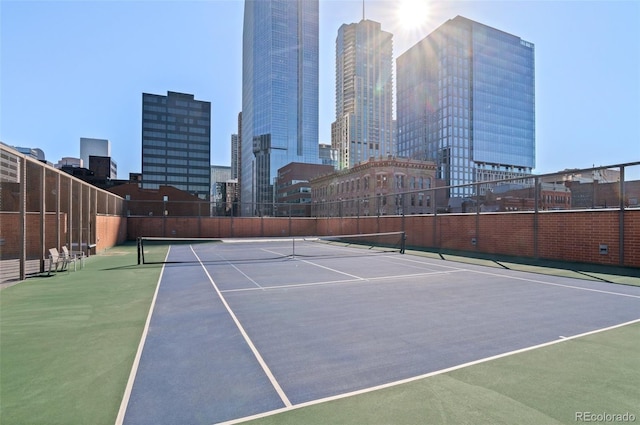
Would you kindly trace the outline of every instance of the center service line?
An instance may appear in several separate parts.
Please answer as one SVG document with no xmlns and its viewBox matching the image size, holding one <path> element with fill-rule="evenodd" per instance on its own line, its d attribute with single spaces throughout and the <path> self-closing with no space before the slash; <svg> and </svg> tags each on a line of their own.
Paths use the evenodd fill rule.
<svg viewBox="0 0 640 425">
<path fill-rule="evenodd" d="M 242 271 L 228 260 L 221 255 L 217 254 L 218 256 L 227 262 L 227 264 L 231 266 L 237 271 L 250 281 L 261 290 L 265 289 L 254 280 Z"/>
<path fill-rule="evenodd" d="M 246 332 L 229 305 L 207 270 L 201 260 L 191 246 L 191 249 L 204 271 L 223 304 L 232 318 L 263 370 L 267 376 L 286 407 L 291 407 L 292 404 L 275 378 L 273 374 Z"/>
</svg>

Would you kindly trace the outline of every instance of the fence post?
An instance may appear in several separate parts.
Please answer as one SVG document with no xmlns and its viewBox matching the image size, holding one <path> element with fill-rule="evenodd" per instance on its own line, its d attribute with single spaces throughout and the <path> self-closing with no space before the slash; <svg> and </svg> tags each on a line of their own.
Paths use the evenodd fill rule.
<svg viewBox="0 0 640 425">
<path fill-rule="evenodd" d="M 439 249 L 440 247 L 438 242 L 437 241 L 437 226 L 438 216 L 437 212 L 438 208 L 437 201 L 437 188 L 433 188 L 432 191 L 433 201 L 432 199 L 433 211 L 433 230 L 432 228 L 433 234 L 433 245 Z"/>
<path fill-rule="evenodd" d="M 477 252 L 479 248 L 478 246 L 480 242 L 482 244 L 479 232 L 480 228 L 480 194 L 481 184 L 476 182 L 475 187 L 475 205 L 476 209 L 475 224 L 475 242 L 474 247 Z"/>
<path fill-rule="evenodd" d="M 55 237 L 56 242 L 56 246 L 61 246 L 61 225 L 60 221 L 61 211 L 61 197 L 60 193 L 61 189 L 61 177 L 60 173 L 56 173 L 56 190 L 55 188 L 56 196 L 56 239 Z"/>
<path fill-rule="evenodd" d="M 45 253 L 47 252 L 46 243 L 46 212 L 47 208 L 46 201 L 46 171 L 44 167 L 39 167 L 40 175 L 41 179 L 40 180 L 41 185 L 40 190 L 40 258 L 40 272 L 44 272 L 44 263 Z"/>
<path fill-rule="evenodd" d="M 539 208 L 539 197 L 540 189 L 539 178 L 537 175 L 534 179 L 534 206 L 533 229 L 533 252 L 534 258 L 538 259 L 538 230 Z"/>
<path fill-rule="evenodd" d="M 620 195 L 619 208 L 619 264 L 623 267 L 625 263 L 624 258 L 624 244 L 625 234 L 624 230 L 625 202 L 625 167 L 620 165 L 620 184 L 619 191 Z"/>
<path fill-rule="evenodd" d="M 70 248 L 72 247 L 73 229 L 72 225 L 74 217 L 73 212 L 73 179 L 69 175 L 68 182 L 68 193 L 67 208 L 68 212 L 67 217 L 67 232 L 66 243 Z"/>
<path fill-rule="evenodd" d="M 26 266 L 26 182 L 27 172 L 26 159 L 20 157 L 20 160 L 22 165 L 20 169 L 19 206 L 19 227 L 20 247 L 19 254 L 20 280 L 24 280 L 26 276 L 25 270 Z"/>
</svg>

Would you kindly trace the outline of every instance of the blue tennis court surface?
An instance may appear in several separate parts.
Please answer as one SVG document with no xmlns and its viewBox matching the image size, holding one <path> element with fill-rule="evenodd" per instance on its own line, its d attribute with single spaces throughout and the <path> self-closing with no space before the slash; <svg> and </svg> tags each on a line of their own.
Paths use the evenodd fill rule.
<svg viewBox="0 0 640 425">
<path fill-rule="evenodd" d="M 266 241 L 251 244 L 225 243 L 173 246 L 167 260 L 177 262 L 165 265 L 147 335 L 124 418 L 124 424 L 209 424 L 227 421 L 407 379 L 484 358 L 635 320 L 640 318 L 640 288 L 460 264 L 395 253 L 370 253 L 363 249 L 326 244 L 308 249 L 298 245 L 294 256 L 290 245 Z"/>
</svg>

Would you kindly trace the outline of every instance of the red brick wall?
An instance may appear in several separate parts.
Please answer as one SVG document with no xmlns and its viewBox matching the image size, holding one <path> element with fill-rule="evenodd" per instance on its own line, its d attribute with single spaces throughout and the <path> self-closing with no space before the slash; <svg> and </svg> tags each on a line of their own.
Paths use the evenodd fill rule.
<svg viewBox="0 0 640 425">
<path fill-rule="evenodd" d="M 96 235 L 97 239 L 96 244 L 96 252 L 100 252 L 114 246 L 122 243 L 127 240 L 127 220 L 125 217 L 115 216 L 106 216 L 98 215 L 96 218 Z"/>
<path fill-rule="evenodd" d="M 636 210 L 631 211 L 625 211 L 624 220 L 625 233 L 624 254 L 624 264 L 640 267 L 640 211 Z"/>
<path fill-rule="evenodd" d="M 57 216 L 53 213 L 47 213 L 45 217 L 45 250 L 43 253 L 40 237 L 40 213 L 26 213 L 26 259 L 37 259 L 44 258 L 48 253 L 48 249 L 54 247 L 60 248 L 60 244 L 63 244 L 67 237 L 66 230 L 66 214 L 61 212 L 60 240 L 59 244 L 56 236 Z M 5 240 L 0 250 L 0 259 L 19 259 L 21 242 L 20 237 L 20 226 L 19 213 L 0 213 L 0 239 Z"/>
<path fill-rule="evenodd" d="M 215 237 L 268 237 L 318 235 L 332 235 L 399 231 L 405 229 L 409 246 L 455 250 L 526 257 L 535 257 L 536 234 L 534 228 L 536 215 L 531 212 L 510 213 L 454 214 L 411 216 L 303 218 L 232 218 L 228 217 L 194 218 L 172 218 L 152 217 L 128 217 L 128 238 L 133 239 L 138 236 Z M 612 265 L 620 265 L 620 257 L 618 237 L 620 212 L 616 210 L 585 210 L 581 211 L 547 211 L 538 213 L 537 246 L 537 257 L 545 259 Z M 625 227 L 624 266 L 640 267 L 640 210 L 625 210 L 624 223 Z M 600 254 L 600 244 L 608 245 L 608 255 Z M 472 242 L 473 237 L 477 241 L 475 246 Z"/>
<path fill-rule="evenodd" d="M 20 230 L 19 225 L 19 215 L 16 213 L 0 213 L 0 236 L 4 241 L 1 249 L 0 250 L 0 259 L 5 259 L 18 258 L 20 250 L 20 243 L 19 234 Z"/>
<path fill-rule="evenodd" d="M 527 257 L 532 257 L 535 255 L 534 248 L 534 214 L 526 213 L 498 213 L 496 214 L 480 214 L 479 219 L 477 245 L 477 250 L 484 253 L 512 255 Z"/>
<path fill-rule="evenodd" d="M 446 249 L 464 250 L 473 251 L 472 238 L 477 238 L 476 227 L 476 215 L 462 214 L 449 214 L 447 215 L 441 215 L 437 217 L 437 235 L 436 246 Z"/>
<path fill-rule="evenodd" d="M 569 212 L 539 213 L 538 248 L 538 255 L 542 258 L 591 263 L 619 265 L 619 245 L 618 241 L 619 225 L 619 211 L 573 211 Z M 599 249 L 600 244 L 606 244 L 608 248 L 608 255 L 601 255 Z"/>
<path fill-rule="evenodd" d="M 405 217 L 405 229 L 407 237 L 407 241 L 406 242 L 408 246 L 427 247 L 431 247 L 435 246 L 434 235 L 434 224 L 436 221 L 433 215 L 428 215 L 424 216 L 420 215 L 415 216 L 409 216 Z"/>
<path fill-rule="evenodd" d="M 54 247 L 58 249 L 67 242 L 67 213 L 60 213 L 60 231 L 59 240 L 56 233 L 58 222 L 56 213 L 47 213 L 45 217 L 45 250 L 43 254 L 40 238 L 40 213 L 26 213 L 26 259 L 38 259 L 48 255 L 48 249 Z M 127 221 L 126 217 L 110 216 L 96 216 L 97 253 L 127 240 Z M 0 232 L 0 238 L 5 239 L 1 251 L 1 259 L 19 258 L 20 253 L 19 226 L 19 213 L 1 213 L 0 218 L 1 225 Z"/>
</svg>

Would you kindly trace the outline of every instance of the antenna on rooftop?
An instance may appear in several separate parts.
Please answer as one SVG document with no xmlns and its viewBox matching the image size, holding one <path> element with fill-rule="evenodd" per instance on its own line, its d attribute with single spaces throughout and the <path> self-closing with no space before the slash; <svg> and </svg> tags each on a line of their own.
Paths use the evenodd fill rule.
<svg viewBox="0 0 640 425">
<path fill-rule="evenodd" d="M 362 3 L 362 19 L 365 20 L 365 0 L 363 0 Z"/>
</svg>

